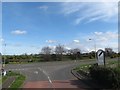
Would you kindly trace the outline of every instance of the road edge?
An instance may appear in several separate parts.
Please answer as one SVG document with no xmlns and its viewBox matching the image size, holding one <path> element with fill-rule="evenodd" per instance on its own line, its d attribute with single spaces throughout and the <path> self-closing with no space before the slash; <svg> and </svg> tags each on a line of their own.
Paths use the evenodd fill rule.
<svg viewBox="0 0 120 90">
<path fill-rule="evenodd" d="M 98 89 L 96 90 L 103 90 L 105 89 L 101 86 L 95 83 L 92 79 L 88 78 L 85 76 L 80 75 L 79 73 L 72 69 L 71 68 L 71 72 L 78 80 L 82 81 L 82 82 L 90 87 L 90 89 L 94 90 Z"/>
</svg>

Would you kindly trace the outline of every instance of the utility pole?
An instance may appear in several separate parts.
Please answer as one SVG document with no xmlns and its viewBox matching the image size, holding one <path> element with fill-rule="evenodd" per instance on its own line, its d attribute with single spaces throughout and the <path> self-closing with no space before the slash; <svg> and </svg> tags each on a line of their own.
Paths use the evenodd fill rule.
<svg viewBox="0 0 120 90">
<path fill-rule="evenodd" d="M 3 63 L 3 67 L 5 67 L 5 63 L 6 55 L 5 57 L 6 49 L 6 43 L 4 43 L 4 55 L 3 59 L 4 59 Z"/>
<path fill-rule="evenodd" d="M 0 52 L 0 61 L 1 65 L 0 63 L 0 69 L 4 68 L 3 67 L 2 58 L 2 54 Z"/>
<path fill-rule="evenodd" d="M 94 45 L 95 53 L 95 58 L 97 62 L 96 51 L 96 43 L 95 39 L 90 39 L 88 40 L 93 40 L 94 41 Z"/>
</svg>

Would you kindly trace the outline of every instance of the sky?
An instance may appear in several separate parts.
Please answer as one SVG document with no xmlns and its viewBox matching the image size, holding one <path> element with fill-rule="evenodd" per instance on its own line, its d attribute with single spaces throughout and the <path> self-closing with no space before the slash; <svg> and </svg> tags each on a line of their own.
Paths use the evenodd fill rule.
<svg viewBox="0 0 120 90">
<path fill-rule="evenodd" d="M 54 49 L 56 45 L 60 44 L 65 46 L 64 47 L 67 49 L 79 48 L 83 52 L 89 52 L 93 50 L 95 50 L 95 45 L 98 51 L 98 49 L 103 49 L 107 47 L 113 48 L 113 50 L 117 52 L 118 48 L 118 3 L 116 2 L 63 2 L 3 2 L 2 5 L 2 34 L 0 38 L 0 42 L 2 43 L 2 48 L 1 50 L 3 54 L 11 55 L 22 54 L 26 53 L 29 54 L 36 54 L 40 53 L 42 47 L 48 46 Z"/>
</svg>

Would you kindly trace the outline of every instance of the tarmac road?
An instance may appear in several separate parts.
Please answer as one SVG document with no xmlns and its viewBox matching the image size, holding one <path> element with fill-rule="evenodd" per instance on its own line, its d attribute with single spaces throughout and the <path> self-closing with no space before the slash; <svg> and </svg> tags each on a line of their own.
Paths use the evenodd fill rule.
<svg viewBox="0 0 120 90">
<path fill-rule="evenodd" d="M 71 69 L 76 66 L 82 64 L 80 65 L 84 64 L 93 63 L 97 62 L 94 60 L 88 60 L 86 61 L 78 60 L 76 61 L 63 61 L 47 62 L 43 62 L 27 64 L 10 64 L 6 65 L 5 69 L 8 71 L 10 70 L 12 71 L 16 71 L 21 73 L 25 75 L 26 75 L 27 78 L 23 87 L 26 88 L 76 88 L 80 87 L 81 88 L 85 88 L 90 87 L 86 85 L 80 81 L 75 78 L 74 75 L 71 74 Z"/>
<path fill-rule="evenodd" d="M 73 77 L 75 76 L 71 74 L 71 69 L 76 66 L 80 64 L 91 63 L 95 63 L 95 61 L 84 61 L 86 62 L 82 61 L 57 61 L 55 62 L 43 62 L 27 64 L 10 64 L 6 65 L 5 69 L 8 71 L 10 70 L 12 71 L 16 71 L 21 73 L 25 75 L 26 75 L 27 78 L 23 87 L 26 88 L 76 88 L 81 87 L 81 88 L 85 87 L 83 88 L 89 87 L 85 85 L 81 82 L 77 80 L 77 78 Z"/>
<path fill-rule="evenodd" d="M 26 82 L 27 81 L 41 81 L 48 80 L 48 76 L 51 80 L 65 80 L 74 79 L 73 75 L 71 73 L 71 69 L 76 66 L 80 64 L 90 63 L 94 63 L 96 61 L 89 61 L 91 62 L 85 61 L 87 62 L 79 61 L 60 61 L 56 62 L 42 62 L 38 63 L 24 64 L 8 64 L 5 68 L 8 72 L 9 70 L 13 71 L 17 71 L 27 76 Z"/>
</svg>

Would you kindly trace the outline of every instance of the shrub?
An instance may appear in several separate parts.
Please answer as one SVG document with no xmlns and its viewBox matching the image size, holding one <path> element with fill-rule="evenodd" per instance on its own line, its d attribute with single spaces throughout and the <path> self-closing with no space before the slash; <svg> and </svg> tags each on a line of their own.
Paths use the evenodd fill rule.
<svg viewBox="0 0 120 90">
<path fill-rule="evenodd" d="M 51 55 L 52 61 L 56 61 L 57 56 L 55 55 L 57 54 L 53 54 Z"/>
<path fill-rule="evenodd" d="M 120 69 L 116 68 L 103 67 L 101 66 L 93 65 L 93 66 L 89 68 L 91 78 L 95 80 L 99 83 L 103 85 L 104 86 L 108 87 L 109 88 L 120 88 Z"/>
</svg>

